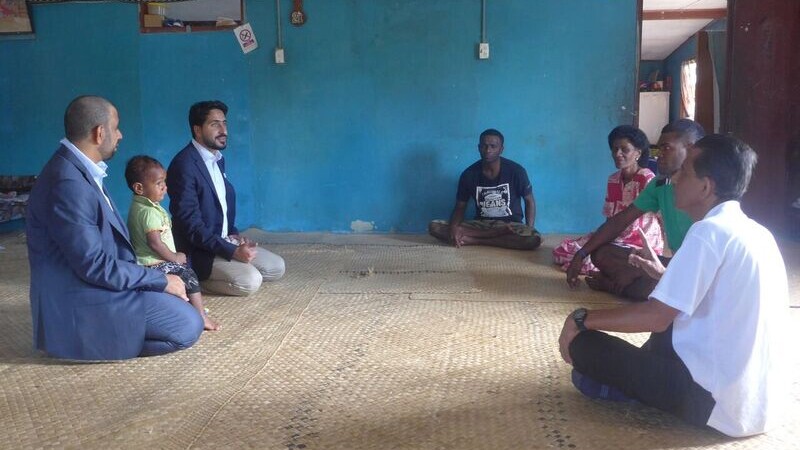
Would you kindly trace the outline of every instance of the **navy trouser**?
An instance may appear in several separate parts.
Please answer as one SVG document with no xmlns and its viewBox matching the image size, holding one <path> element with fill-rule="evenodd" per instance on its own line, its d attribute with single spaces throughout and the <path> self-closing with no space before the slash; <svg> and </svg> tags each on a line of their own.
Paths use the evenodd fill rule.
<svg viewBox="0 0 800 450">
<path fill-rule="evenodd" d="M 164 354 L 191 347 L 199 338 L 204 328 L 203 319 L 197 310 L 187 302 L 170 294 L 153 292 L 148 292 L 141 296 L 145 309 L 146 328 L 144 345 L 140 356 L 151 356 Z"/>
<path fill-rule="evenodd" d="M 590 330 L 579 333 L 571 343 L 569 349 L 575 370 L 603 384 L 615 387 L 629 397 L 648 405 L 671 413 L 694 425 L 705 426 L 716 403 L 711 394 L 694 381 L 688 369 L 675 352 L 672 345 L 672 325 L 663 333 L 652 333 L 650 339 L 640 348 L 635 346 L 624 340 L 598 331 Z"/>
</svg>

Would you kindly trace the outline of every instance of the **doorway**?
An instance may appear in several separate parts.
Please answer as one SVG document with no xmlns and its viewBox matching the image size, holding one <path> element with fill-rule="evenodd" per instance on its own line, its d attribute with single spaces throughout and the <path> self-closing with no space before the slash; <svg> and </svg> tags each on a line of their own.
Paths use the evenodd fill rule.
<svg viewBox="0 0 800 450">
<path fill-rule="evenodd" d="M 639 95 L 638 124 L 653 142 L 657 142 L 660 129 L 669 122 L 686 117 L 697 121 L 709 132 L 719 131 L 725 108 L 724 100 L 727 51 L 726 46 L 728 0 L 640 0 L 640 26 L 641 34 L 637 91 Z"/>
</svg>

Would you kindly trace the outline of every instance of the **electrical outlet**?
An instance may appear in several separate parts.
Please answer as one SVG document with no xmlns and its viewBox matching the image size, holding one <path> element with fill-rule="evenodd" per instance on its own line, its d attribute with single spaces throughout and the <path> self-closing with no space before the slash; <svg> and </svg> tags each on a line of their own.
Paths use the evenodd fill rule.
<svg viewBox="0 0 800 450">
<path fill-rule="evenodd" d="M 275 61 L 276 64 L 283 64 L 285 63 L 284 50 L 283 48 L 276 48 L 274 53 Z"/>
<path fill-rule="evenodd" d="M 489 43 L 483 42 L 478 44 L 478 58 L 481 59 L 489 59 Z"/>
</svg>

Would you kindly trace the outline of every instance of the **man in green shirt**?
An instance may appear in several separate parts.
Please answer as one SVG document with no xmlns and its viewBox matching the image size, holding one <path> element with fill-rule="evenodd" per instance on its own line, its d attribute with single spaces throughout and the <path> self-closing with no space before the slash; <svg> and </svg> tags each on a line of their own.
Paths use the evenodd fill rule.
<svg viewBox="0 0 800 450">
<path fill-rule="evenodd" d="M 651 181 L 630 206 L 601 225 L 584 246 L 576 253 L 567 271 L 567 282 L 572 287 L 577 287 L 579 283 L 578 276 L 584 259 L 590 255 L 598 271 L 586 276 L 586 283 L 593 289 L 606 291 L 638 301 L 646 301 L 658 281 L 652 278 L 641 269 L 631 266 L 628 262 L 628 257 L 635 249 L 611 244 L 614 238 L 636 219 L 646 212 L 661 212 L 668 246 L 673 253 L 679 248 L 692 222 L 689 216 L 675 207 L 673 189 L 669 179 L 680 167 L 686 157 L 687 151 L 694 143 L 705 135 L 703 128 L 697 123 L 688 119 L 680 119 L 665 126 L 662 130 L 658 144 L 660 151 L 658 166 L 660 177 Z M 664 266 L 669 261 L 664 258 Z"/>
</svg>

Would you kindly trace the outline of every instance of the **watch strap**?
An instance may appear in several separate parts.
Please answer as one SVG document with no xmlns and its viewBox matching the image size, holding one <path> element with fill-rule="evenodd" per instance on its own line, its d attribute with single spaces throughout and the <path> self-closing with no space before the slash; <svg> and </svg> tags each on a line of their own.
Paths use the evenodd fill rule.
<svg viewBox="0 0 800 450">
<path fill-rule="evenodd" d="M 587 331 L 585 324 L 585 320 L 588 314 L 588 310 L 585 308 L 579 308 L 572 313 L 572 317 L 577 327 L 581 331 Z"/>
</svg>

